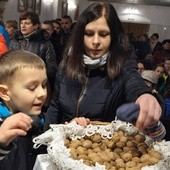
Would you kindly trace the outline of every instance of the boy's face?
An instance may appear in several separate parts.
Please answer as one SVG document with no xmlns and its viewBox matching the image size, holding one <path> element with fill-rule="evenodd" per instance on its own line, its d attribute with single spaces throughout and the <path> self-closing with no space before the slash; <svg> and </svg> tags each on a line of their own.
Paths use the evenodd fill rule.
<svg viewBox="0 0 170 170">
<path fill-rule="evenodd" d="M 20 69 L 15 73 L 14 78 L 11 85 L 10 84 L 9 91 L 10 100 L 7 104 L 11 111 L 19 111 L 32 114 L 37 115 L 41 113 L 41 109 L 45 101 L 47 94 L 47 80 L 46 71 L 45 69 L 29 68 L 23 68 L 21 69 Z"/>
</svg>

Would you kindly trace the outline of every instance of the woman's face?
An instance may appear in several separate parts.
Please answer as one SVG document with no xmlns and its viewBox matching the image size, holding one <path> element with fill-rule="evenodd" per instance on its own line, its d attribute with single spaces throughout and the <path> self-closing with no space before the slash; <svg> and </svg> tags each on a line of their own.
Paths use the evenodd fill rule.
<svg viewBox="0 0 170 170">
<path fill-rule="evenodd" d="M 110 45 L 111 41 L 110 30 L 107 23 L 105 18 L 103 16 L 98 19 L 87 24 L 85 28 L 84 41 L 84 46 L 86 54 L 93 59 L 99 58 L 104 55 L 104 54 L 108 52 Z"/>
<path fill-rule="evenodd" d="M 24 19 L 26 20 L 21 20 L 20 25 L 21 32 L 24 36 L 28 35 L 38 28 L 38 24 L 34 25 L 33 24 L 30 19 Z"/>
</svg>

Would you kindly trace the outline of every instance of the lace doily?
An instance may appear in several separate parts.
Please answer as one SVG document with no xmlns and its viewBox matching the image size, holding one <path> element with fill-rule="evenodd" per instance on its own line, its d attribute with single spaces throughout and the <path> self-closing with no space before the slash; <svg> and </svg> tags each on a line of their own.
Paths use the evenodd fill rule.
<svg viewBox="0 0 170 170">
<path fill-rule="evenodd" d="M 56 164 L 58 169 L 71 170 L 105 170 L 105 166 L 100 164 L 96 163 L 94 167 L 91 167 L 87 165 L 83 164 L 83 160 L 73 160 L 70 156 L 70 149 L 64 146 L 64 139 L 68 137 L 69 137 L 73 140 L 82 138 L 87 135 L 88 136 L 90 136 L 96 133 L 100 133 L 103 139 L 104 138 L 111 138 L 114 133 L 115 132 L 121 129 L 127 134 L 129 135 L 133 134 L 138 133 L 138 130 L 131 124 L 127 123 L 117 120 L 116 120 L 107 125 L 89 125 L 85 128 L 81 126 L 76 124 L 74 121 L 66 125 L 58 124 L 60 125 L 50 125 L 51 129 L 47 131 L 41 135 L 33 139 L 35 149 L 39 147 L 41 145 L 47 145 L 47 150 L 48 154 L 52 161 Z M 142 168 L 142 170 L 169 170 L 170 168 L 170 149 L 168 152 L 168 146 L 167 146 L 165 141 L 159 142 L 154 142 L 151 138 L 147 137 L 146 138 L 146 142 L 149 146 L 153 146 L 155 150 L 159 151 L 163 156 L 165 158 L 162 160 L 157 164 L 153 166 L 145 167 Z"/>
</svg>

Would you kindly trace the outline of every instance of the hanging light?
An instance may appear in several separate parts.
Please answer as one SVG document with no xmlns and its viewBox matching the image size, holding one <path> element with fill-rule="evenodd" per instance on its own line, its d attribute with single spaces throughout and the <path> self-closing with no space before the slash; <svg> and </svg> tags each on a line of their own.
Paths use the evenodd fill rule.
<svg viewBox="0 0 170 170">
<path fill-rule="evenodd" d="M 68 9 L 71 10 L 75 10 L 77 7 L 75 3 L 71 1 L 69 2 L 68 3 Z"/>
<path fill-rule="evenodd" d="M 129 7 L 131 8 L 126 8 L 123 13 L 128 14 L 135 15 L 139 15 L 140 14 L 139 10 L 133 7 Z"/>
</svg>

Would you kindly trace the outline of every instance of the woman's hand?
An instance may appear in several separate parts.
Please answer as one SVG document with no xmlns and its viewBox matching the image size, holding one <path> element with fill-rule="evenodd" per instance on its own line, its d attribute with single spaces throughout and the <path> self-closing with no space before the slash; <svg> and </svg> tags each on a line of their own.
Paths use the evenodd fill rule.
<svg viewBox="0 0 170 170">
<path fill-rule="evenodd" d="M 91 121 L 87 118 L 83 117 L 77 117 L 73 119 L 72 120 L 72 121 L 76 121 L 76 123 L 82 126 L 86 127 L 90 122 Z M 65 122 L 66 125 L 68 122 Z"/>
<path fill-rule="evenodd" d="M 162 111 L 161 107 L 160 106 L 160 105 L 155 97 L 150 94 L 144 94 L 140 96 L 136 101 L 137 105 L 138 103 L 140 107 L 140 112 L 136 122 L 136 127 L 140 129 L 140 130 L 144 130 L 145 129 L 150 125 L 152 125 L 158 122 L 160 117 L 161 117 Z"/>
</svg>

